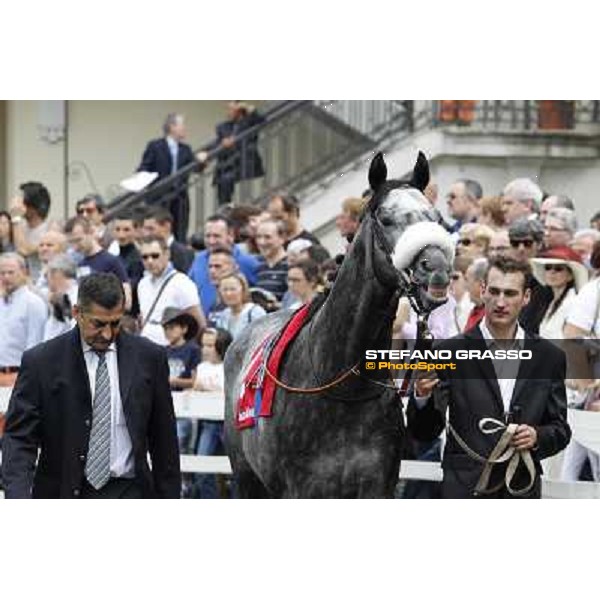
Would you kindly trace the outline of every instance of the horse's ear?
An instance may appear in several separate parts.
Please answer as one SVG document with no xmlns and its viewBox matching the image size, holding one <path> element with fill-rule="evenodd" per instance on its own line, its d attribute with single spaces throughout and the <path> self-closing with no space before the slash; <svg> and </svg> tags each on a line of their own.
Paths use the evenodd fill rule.
<svg viewBox="0 0 600 600">
<path fill-rule="evenodd" d="M 373 159 L 370 166 L 368 178 L 371 189 L 375 192 L 386 182 L 387 176 L 387 168 L 381 152 L 378 152 Z"/>
<path fill-rule="evenodd" d="M 416 163 L 413 172 L 411 183 L 413 186 L 423 192 L 429 183 L 430 175 L 429 164 L 423 152 L 419 151 Z"/>
</svg>

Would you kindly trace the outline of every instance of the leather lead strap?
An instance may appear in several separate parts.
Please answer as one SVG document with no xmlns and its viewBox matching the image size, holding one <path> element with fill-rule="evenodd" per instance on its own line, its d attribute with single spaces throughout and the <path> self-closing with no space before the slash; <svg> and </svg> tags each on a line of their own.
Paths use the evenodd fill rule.
<svg viewBox="0 0 600 600">
<path fill-rule="evenodd" d="M 502 436 L 488 457 L 483 457 L 471 449 L 456 431 L 448 421 L 448 429 L 466 454 L 478 462 L 483 463 L 484 467 L 474 491 L 477 494 L 493 494 L 505 486 L 511 496 L 521 496 L 529 492 L 534 485 L 536 473 L 535 466 L 529 450 L 517 450 L 509 444 L 516 431 L 518 425 L 513 423 L 507 425 L 497 419 L 488 417 L 480 420 L 478 425 L 481 432 L 486 435 L 503 431 Z M 530 479 L 529 483 L 524 488 L 514 489 L 512 483 L 514 476 L 521 460 L 527 469 Z M 499 485 L 489 488 L 489 482 L 494 465 L 508 462 L 504 480 Z"/>
</svg>

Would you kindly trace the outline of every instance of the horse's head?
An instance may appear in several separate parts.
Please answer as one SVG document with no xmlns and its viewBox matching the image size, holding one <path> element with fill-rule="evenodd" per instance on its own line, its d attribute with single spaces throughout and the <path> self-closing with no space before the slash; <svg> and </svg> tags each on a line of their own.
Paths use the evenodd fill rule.
<svg viewBox="0 0 600 600">
<path fill-rule="evenodd" d="M 454 245 L 449 234 L 438 222 L 439 216 L 422 194 L 429 181 L 429 167 L 426 157 L 420 151 L 410 180 L 387 180 L 387 169 L 381 152 L 375 156 L 369 169 L 369 182 L 373 193 L 366 210 L 365 219 L 371 219 L 379 251 L 387 254 L 387 261 L 396 269 L 398 285 L 403 285 L 422 311 L 427 312 L 447 301 L 454 251 Z M 387 277 L 388 285 L 392 278 Z"/>
</svg>

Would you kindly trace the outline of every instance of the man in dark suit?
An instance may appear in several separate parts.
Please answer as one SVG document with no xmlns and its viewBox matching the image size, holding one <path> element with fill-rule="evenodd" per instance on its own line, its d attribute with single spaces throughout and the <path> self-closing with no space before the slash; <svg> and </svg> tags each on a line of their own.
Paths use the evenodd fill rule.
<svg viewBox="0 0 600 600">
<path fill-rule="evenodd" d="M 6 498 L 179 498 L 181 481 L 175 419 L 169 384 L 169 371 L 164 350 L 145 339 L 118 331 L 124 312 L 124 291 L 116 275 L 97 272 L 83 279 L 80 284 L 77 304 L 73 310 L 78 325 L 69 332 L 31 349 L 24 354 L 20 371 L 10 400 L 3 443 L 3 473 Z M 148 453 L 152 463 L 152 470 L 148 464 Z"/>
<path fill-rule="evenodd" d="M 570 439 L 565 388 L 566 360 L 564 352 L 550 342 L 524 331 L 518 324 L 519 313 L 529 300 L 530 292 L 526 287 L 529 265 L 510 259 L 499 258 L 491 262 L 486 276 L 483 294 L 485 313 L 483 320 L 472 329 L 449 340 L 441 341 L 435 348 L 439 350 L 450 350 L 454 358 L 458 349 L 478 352 L 505 350 L 531 351 L 531 360 L 501 360 L 488 358 L 456 361 L 456 370 L 440 371 L 439 376 L 418 378 L 409 402 L 407 417 L 409 428 L 416 438 L 424 441 L 438 436 L 445 427 L 447 407 L 449 411 L 448 436 L 442 463 L 443 473 L 442 496 L 446 498 L 463 498 L 482 496 L 498 498 L 521 497 L 539 498 L 541 494 L 541 461 L 565 448 Z M 482 461 L 497 458 L 496 463 Z"/>
<path fill-rule="evenodd" d="M 231 101 L 227 108 L 228 119 L 216 125 L 216 139 L 210 144 L 204 147 L 204 151 L 198 154 L 198 160 L 204 162 L 208 152 L 220 148 L 215 169 L 213 183 L 217 188 L 218 206 L 231 202 L 236 182 L 262 177 L 265 173 L 261 157 L 258 150 L 258 132 L 249 134 L 239 141 L 235 139 L 246 131 L 262 123 L 265 119 L 254 107 L 238 101 Z"/>
<path fill-rule="evenodd" d="M 164 137 L 150 141 L 146 147 L 138 171 L 157 172 L 158 176 L 157 182 L 171 175 L 187 165 L 197 161 L 189 145 L 183 143 L 186 134 L 183 115 L 173 113 L 168 115 L 163 126 Z M 158 196 L 151 199 L 151 203 L 159 203 L 162 195 L 171 197 L 167 207 L 173 216 L 174 220 L 174 234 L 177 240 L 185 242 L 187 236 L 189 221 L 189 199 L 187 191 L 188 174 L 177 181 L 172 188 L 165 190 Z"/>
</svg>

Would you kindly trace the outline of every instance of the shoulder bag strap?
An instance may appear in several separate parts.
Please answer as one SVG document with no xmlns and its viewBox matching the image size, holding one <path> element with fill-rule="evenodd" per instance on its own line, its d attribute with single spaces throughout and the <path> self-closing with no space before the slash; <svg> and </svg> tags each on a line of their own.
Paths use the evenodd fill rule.
<svg viewBox="0 0 600 600">
<path fill-rule="evenodd" d="M 178 273 L 175 269 L 165 280 L 161 286 L 146 316 L 143 318 L 141 326 L 140 331 L 142 331 L 152 315 L 157 303 L 161 296 L 167 285 L 174 277 Z"/>
</svg>

